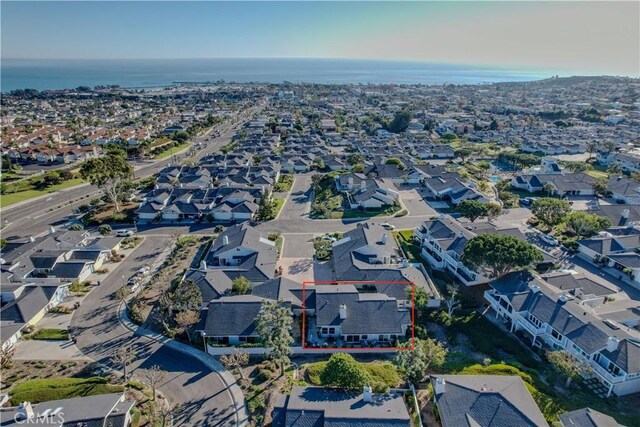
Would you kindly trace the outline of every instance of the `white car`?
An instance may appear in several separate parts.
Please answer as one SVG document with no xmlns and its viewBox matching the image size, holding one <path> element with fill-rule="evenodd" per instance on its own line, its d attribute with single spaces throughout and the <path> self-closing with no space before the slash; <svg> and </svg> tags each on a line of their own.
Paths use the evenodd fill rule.
<svg viewBox="0 0 640 427">
<path fill-rule="evenodd" d="M 381 224 L 382 227 L 388 230 L 395 230 L 396 227 L 393 225 L 386 222 Z"/>
<path fill-rule="evenodd" d="M 559 243 L 555 238 L 546 234 L 540 234 L 540 236 L 541 240 L 549 245 L 553 246 L 557 246 Z"/>
<path fill-rule="evenodd" d="M 116 232 L 116 236 L 121 237 L 130 237 L 134 235 L 134 233 L 132 230 L 128 230 L 124 229 L 125 230 L 119 230 Z"/>
</svg>

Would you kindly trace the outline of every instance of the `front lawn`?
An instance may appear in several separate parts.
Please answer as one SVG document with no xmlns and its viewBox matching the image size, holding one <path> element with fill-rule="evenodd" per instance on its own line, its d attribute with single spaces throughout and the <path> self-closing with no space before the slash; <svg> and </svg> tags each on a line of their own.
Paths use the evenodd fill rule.
<svg viewBox="0 0 640 427">
<path fill-rule="evenodd" d="M 37 379 L 33 379 L 25 381 L 15 386 L 10 392 L 11 405 L 17 405 L 22 402 L 27 401 L 33 403 L 72 398 L 76 397 L 97 395 L 109 393 L 123 392 L 125 387 L 121 385 L 109 384 L 107 378 L 101 377 L 79 378 L 59 378 Z"/>
<path fill-rule="evenodd" d="M 38 340 L 69 340 L 69 334 L 66 329 L 40 329 L 30 336 L 31 339 Z"/>
<path fill-rule="evenodd" d="M 396 387 L 400 384 L 401 378 L 395 366 L 388 362 L 374 362 L 370 363 L 360 363 L 368 372 L 372 379 L 372 387 L 375 391 L 379 392 Z M 300 366 L 306 371 L 306 377 L 311 384 L 316 385 L 323 385 L 321 379 L 322 373 L 326 367 L 327 361 L 322 361 Z"/>
</svg>

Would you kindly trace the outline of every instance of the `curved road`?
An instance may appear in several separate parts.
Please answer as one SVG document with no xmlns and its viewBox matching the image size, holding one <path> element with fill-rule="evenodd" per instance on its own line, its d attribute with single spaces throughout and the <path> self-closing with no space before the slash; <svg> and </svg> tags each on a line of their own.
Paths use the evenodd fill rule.
<svg viewBox="0 0 640 427">
<path fill-rule="evenodd" d="M 168 238 L 149 236 L 140 244 L 138 248 L 114 269 L 104 281 L 87 296 L 74 314 L 71 323 L 71 329 L 77 340 L 77 347 L 87 356 L 98 362 L 120 370 L 120 366 L 114 366 L 110 360 L 117 348 L 128 345 L 135 351 L 135 359 L 129 366 L 130 375 L 136 377 L 136 369 L 144 369 L 157 365 L 167 372 L 167 379 L 159 386 L 163 393 L 171 399 L 171 403 L 179 406 L 174 415 L 175 425 L 204 426 L 238 426 L 234 403 L 229 390 L 219 375 L 197 360 L 178 351 L 167 347 L 149 338 L 138 336 L 119 322 L 118 302 L 112 295 L 122 284 L 122 276 L 127 278 L 143 264 L 151 265 L 169 244 Z"/>
</svg>

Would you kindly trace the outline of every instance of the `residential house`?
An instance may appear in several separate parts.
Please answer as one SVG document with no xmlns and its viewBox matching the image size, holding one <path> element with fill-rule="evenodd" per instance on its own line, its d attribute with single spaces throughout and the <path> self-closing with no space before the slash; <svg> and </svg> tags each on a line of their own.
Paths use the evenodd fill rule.
<svg viewBox="0 0 640 427">
<path fill-rule="evenodd" d="M 221 270 L 232 279 L 242 276 L 255 283 L 260 283 L 274 278 L 278 253 L 274 242 L 262 236 L 261 232 L 245 223 L 229 227 L 217 237 L 209 249 L 205 257 L 205 269 Z"/>
<path fill-rule="evenodd" d="M 510 274 L 492 282 L 491 289 L 483 294 L 498 318 L 502 318 L 507 322 L 512 333 L 524 334 L 534 347 L 547 346 L 553 350 L 565 350 L 591 367 L 591 371 L 586 373 L 587 380 L 602 383 L 608 397 L 612 394 L 623 395 L 640 392 L 640 334 L 637 329 L 640 314 L 627 309 L 614 313 L 609 311 L 602 286 L 594 287 L 588 282 L 579 283 L 578 288 L 571 285 L 565 288 L 553 286 L 554 274 L 550 275 L 551 281 L 545 276 L 536 276 L 526 272 L 519 272 Z M 566 283 L 566 279 L 560 274 L 560 283 Z"/>
<path fill-rule="evenodd" d="M 434 392 L 434 399 L 443 427 L 476 427 L 517 426 L 540 427 L 549 426 L 521 377 L 517 376 L 477 375 L 431 375 L 431 382 Z"/>
<path fill-rule="evenodd" d="M 395 393 L 389 393 L 383 394 L 373 393 L 371 387 L 365 387 L 362 393 L 317 387 L 308 387 L 294 386 L 288 395 L 282 394 L 277 398 L 272 414 L 272 427 L 285 427 L 308 426 L 321 427 L 338 426 L 381 427 L 385 426 L 408 427 L 412 425 L 410 416 L 402 395 Z"/>
<path fill-rule="evenodd" d="M 43 402 L 35 404 L 24 402 L 16 407 L 1 408 L 0 413 L 3 426 L 12 427 L 35 424 L 63 426 L 90 426 L 127 427 L 131 425 L 131 410 L 135 404 L 135 400 L 127 400 L 124 393 L 112 393 L 92 396 L 87 396 Z"/>
</svg>

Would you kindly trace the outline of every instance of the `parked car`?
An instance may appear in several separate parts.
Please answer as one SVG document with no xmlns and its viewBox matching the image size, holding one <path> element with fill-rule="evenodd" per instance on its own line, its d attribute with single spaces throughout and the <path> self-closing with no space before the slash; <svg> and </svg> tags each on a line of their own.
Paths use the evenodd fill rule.
<svg viewBox="0 0 640 427">
<path fill-rule="evenodd" d="M 390 224 L 387 222 L 381 224 L 382 227 L 388 230 L 395 230 L 396 227 L 394 225 Z"/>
<path fill-rule="evenodd" d="M 119 230 L 116 232 L 116 236 L 121 237 L 130 237 L 134 235 L 134 233 L 132 230 L 124 229 L 123 230 Z"/>
<path fill-rule="evenodd" d="M 540 236 L 541 240 L 549 245 L 554 246 L 558 246 L 559 244 L 559 242 L 553 237 L 549 235 L 542 233 Z"/>
</svg>

